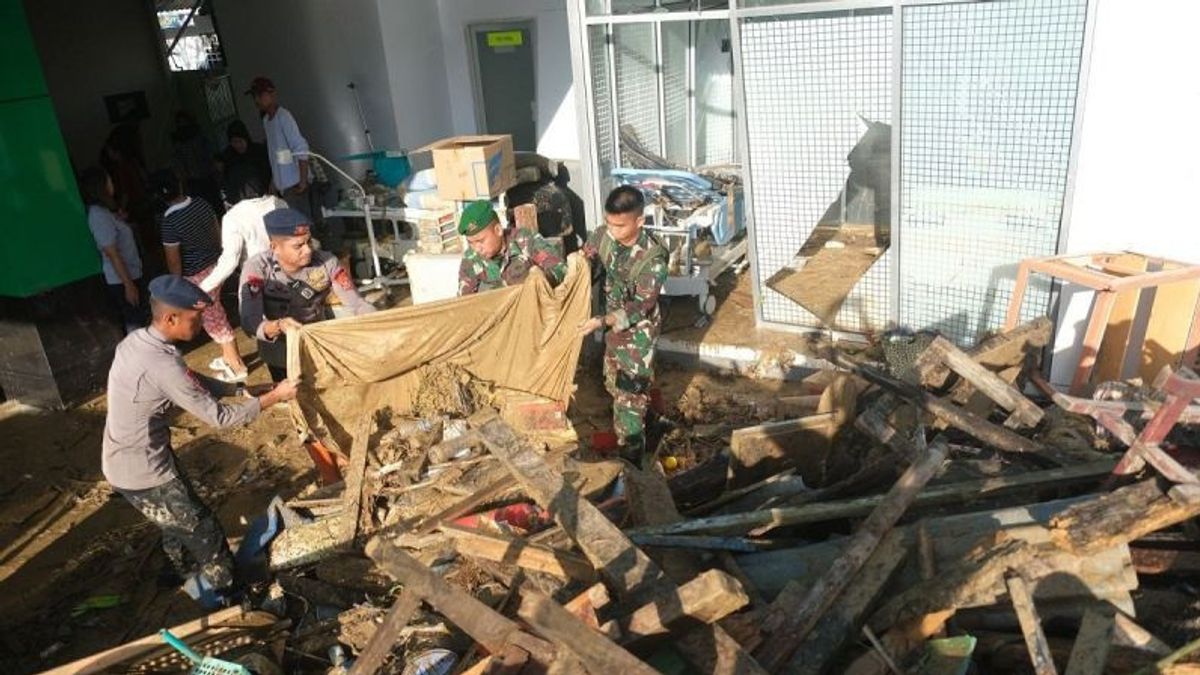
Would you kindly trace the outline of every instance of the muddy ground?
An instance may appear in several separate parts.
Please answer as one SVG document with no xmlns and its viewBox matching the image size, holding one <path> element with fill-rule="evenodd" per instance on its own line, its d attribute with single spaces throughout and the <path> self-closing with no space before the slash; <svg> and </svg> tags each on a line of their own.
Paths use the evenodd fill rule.
<svg viewBox="0 0 1200 675">
<path fill-rule="evenodd" d="M 103 481 L 99 463 L 106 400 L 101 396 L 67 411 L 38 411 L 9 403 L 0 408 L 0 429 L 5 450 L 0 455 L 0 669 L 4 673 L 33 672 L 70 661 L 204 614 L 182 591 L 159 587 L 156 579 L 165 566 L 157 532 Z M 290 499 L 310 485 L 316 475 L 306 453 L 295 439 L 285 406 L 277 406 L 248 427 L 223 431 L 209 429 L 188 413 L 178 413 L 172 437 L 181 462 L 203 498 L 215 509 L 230 538 L 236 540 L 276 494 Z M 676 414 L 680 403 L 695 405 L 698 390 L 717 392 L 742 402 L 802 392 L 800 385 L 689 372 L 660 362 L 658 382 L 664 409 Z M 595 431 L 610 430 L 610 400 L 603 389 L 599 362 L 592 353 L 580 366 L 575 397 L 569 415 L 585 447 Z M 220 352 L 210 343 L 193 347 L 185 358 L 199 372 Z M 88 599 L 104 599 L 117 604 L 109 608 L 83 608 Z M 239 333 L 239 347 L 243 354 L 253 354 L 254 343 Z M 689 326 L 694 317 L 676 310 L 674 326 Z M 252 368 L 251 383 L 268 381 L 265 369 Z"/>
<path fill-rule="evenodd" d="M 203 610 L 178 589 L 158 587 L 157 579 L 165 564 L 156 531 L 103 481 L 98 464 L 106 403 L 103 396 L 67 411 L 41 412 L 9 404 L 0 405 L 0 616 L 0 673 L 28 673 L 59 665 L 205 614 Z M 311 486 L 316 474 L 306 453 L 296 440 L 285 407 L 278 406 L 246 428 L 215 432 L 184 412 L 176 417 L 173 440 L 183 467 L 207 503 L 215 509 L 229 536 L 236 541 L 276 494 L 289 499 Z M 751 424 L 774 415 L 773 405 L 782 398 L 813 393 L 805 383 L 727 376 L 684 369 L 660 359 L 656 368 L 662 411 L 689 432 L 704 426 Z M 697 329 L 693 300 L 672 301 L 664 321 L 664 335 L 687 341 L 706 339 L 732 344 L 758 344 L 766 352 L 803 349 L 803 338 L 755 329 L 747 275 L 729 278 L 718 290 L 721 306 L 712 324 Z M 590 446 L 594 433 L 610 430 L 610 401 L 603 388 L 597 351 L 592 344 L 576 376 L 577 389 L 569 413 L 585 457 L 595 454 Z M 1188 633 L 1176 619 L 1200 612 L 1200 591 L 1175 579 L 1157 588 L 1145 588 L 1136 597 L 1144 624 L 1175 645 Z M 689 434 L 666 450 L 679 458 L 680 471 L 720 449 L 729 435 L 718 434 L 716 442 L 693 440 L 703 434 Z M 199 371 L 219 353 L 212 343 L 191 347 L 186 360 Z M 82 604 L 92 598 L 115 603 L 111 608 L 90 608 Z M 254 343 L 238 333 L 242 354 L 253 354 Z M 265 368 L 253 367 L 250 382 L 266 382 Z"/>
</svg>

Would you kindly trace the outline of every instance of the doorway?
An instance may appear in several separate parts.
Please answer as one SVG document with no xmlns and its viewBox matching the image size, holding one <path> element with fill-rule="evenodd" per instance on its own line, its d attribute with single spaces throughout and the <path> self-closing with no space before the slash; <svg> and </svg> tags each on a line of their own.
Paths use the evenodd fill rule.
<svg viewBox="0 0 1200 675">
<path fill-rule="evenodd" d="M 468 29 L 468 37 L 473 57 L 477 127 L 485 134 L 512 134 L 514 150 L 537 151 L 537 107 L 534 56 L 534 25 L 532 21 L 511 21 L 470 25 Z"/>
</svg>

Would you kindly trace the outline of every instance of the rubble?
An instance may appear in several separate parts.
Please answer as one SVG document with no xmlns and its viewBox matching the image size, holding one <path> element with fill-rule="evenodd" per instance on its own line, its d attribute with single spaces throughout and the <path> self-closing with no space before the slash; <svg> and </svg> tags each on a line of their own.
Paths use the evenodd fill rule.
<svg viewBox="0 0 1200 675">
<path fill-rule="evenodd" d="M 811 393 L 759 402 L 718 391 L 689 389 L 668 415 L 676 424 L 658 446 L 658 456 L 685 459 L 676 470 L 642 470 L 599 456 L 557 425 L 553 405 L 529 399 L 506 405 L 462 368 L 446 367 L 417 393 L 420 412 L 359 411 L 353 429 L 344 480 L 287 503 L 306 523 L 291 522 L 270 544 L 270 570 L 248 599 L 276 613 L 256 612 L 255 628 L 238 628 L 241 644 L 226 649 L 193 625 L 174 629 L 185 641 L 237 657 L 251 650 L 294 673 L 332 673 L 331 647 L 348 657 L 340 673 L 400 673 L 433 654 L 466 673 L 616 672 L 773 673 L 1068 673 L 1196 672 L 1194 634 L 1155 633 L 1161 617 L 1136 615 L 1138 588 L 1158 578 L 1185 578 L 1199 568 L 1200 539 L 1190 522 L 1200 513 L 1195 456 L 1173 442 L 1195 438 L 1197 378 L 1187 367 L 1164 374 L 1153 384 L 1098 387 L 1098 400 L 1058 394 L 1040 376 L 1038 355 L 1049 340 L 1049 323 L 1039 319 L 964 350 L 937 335 L 920 339 L 921 351 L 899 367 L 867 360 L 869 352 L 824 354 L 840 370 L 813 378 Z M 90 660 L 141 672 L 167 653 L 143 639 Z M 205 626 L 224 626 L 242 610 L 224 610 Z"/>
</svg>

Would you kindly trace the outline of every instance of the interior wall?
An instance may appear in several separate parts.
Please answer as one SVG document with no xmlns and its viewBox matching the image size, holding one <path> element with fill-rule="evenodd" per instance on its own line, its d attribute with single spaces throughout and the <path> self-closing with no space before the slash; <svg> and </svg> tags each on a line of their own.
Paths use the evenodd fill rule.
<svg viewBox="0 0 1200 675">
<path fill-rule="evenodd" d="M 375 148 L 398 148 L 400 144 L 382 32 L 380 7 L 376 0 L 340 0 L 333 2 L 318 0 L 213 0 L 239 113 L 255 137 L 262 139 L 262 127 L 250 96 L 242 95 L 253 78 L 260 75 L 271 78 L 278 88 L 281 104 L 292 112 L 312 149 L 336 161 L 339 157 L 368 150 L 363 127 L 349 84 L 354 81 Z"/>
<path fill-rule="evenodd" d="M 75 169 L 79 170 L 97 162 L 101 147 L 111 128 L 103 98 L 108 95 L 140 90 L 145 92 L 151 118 L 140 125 L 148 164 L 154 166 L 170 158 L 169 129 L 173 120 L 172 97 L 166 66 L 156 41 L 157 27 L 144 0 L 108 0 L 102 3 L 81 3 L 74 0 L 25 0 L 24 6 L 65 143 Z"/>
<path fill-rule="evenodd" d="M 1193 65 L 1200 62 L 1200 44 L 1191 33 L 1200 20 L 1200 4 L 1170 0 L 1144 0 L 1138 3 L 1104 2 L 1098 3 L 1078 145 L 1078 161 L 1065 249 L 1067 253 L 1127 249 L 1200 264 L 1200 242 L 1193 205 L 1200 178 L 1200 138 L 1192 130 L 1188 115 L 1200 107 L 1200 81 L 1194 76 Z M 1079 358 L 1079 347 L 1093 295 L 1068 286 L 1061 303 L 1051 380 L 1067 385 Z"/>
<path fill-rule="evenodd" d="M 438 0 L 445 67 L 445 79 L 448 85 L 450 116 L 453 134 L 477 133 L 474 87 L 471 74 L 471 53 L 467 40 L 467 25 L 502 20 L 535 20 L 535 74 L 537 93 L 537 116 L 538 152 L 554 159 L 580 160 L 579 141 L 576 128 L 575 99 L 573 90 L 566 0 Z"/>
<path fill-rule="evenodd" d="M 413 149 L 452 134 L 446 72 L 442 65 L 444 57 L 442 35 L 439 31 L 438 0 L 378 0 L 379 22 L 386 59 L 398 147 Z"/>
</svg>

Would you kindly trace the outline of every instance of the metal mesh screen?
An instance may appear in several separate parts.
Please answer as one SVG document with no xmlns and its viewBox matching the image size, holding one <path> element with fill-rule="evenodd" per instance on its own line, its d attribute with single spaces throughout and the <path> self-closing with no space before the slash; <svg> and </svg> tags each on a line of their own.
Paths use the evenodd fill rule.
<svg viewBox="0 0 1200 675">
<path fill-rule="evenodd" d="M 659 152 L 661 145 L 658 108 L 657 56 L 653 24 L 617 24 L 612 26 L 615 52 L 615 68 L 618 118 L 621 126 L 630 125 L 642 145 L 653 152 Z"/>
<path fill-rule="evenodd" d="M 1087 0 L 1015 0 L 1000 2 L 907 7 L 903 9 L 902 154 L 901 190 L 900 317 L 904 324 L 918 328 L 936 328 L 963 345 L 973 343 L 983 332 L 1002 326 L 1020 258 L 1055 254 L 1067 178 Z M 1046 314 L 1050 300 L 1049 285 L 1031 285 L 1023 309 L 1025 319 Z"/>
<path fill-rule="evenodd" d="M 737 162 L 735 139 L 733 92 L 733 67 L 729 25 L 727 21 L 709 21 L 695 22 L 695 83 L 696 95 L 695 114 L 697 163 L 701 165 Z"/>
<path fill-rule="evenodd" d="M 690 99 L 687 77 L 690 22 L 671 22 L 662 24 L 661 31 L 663 42 L 662 57 L 665 123 L 665 158 L 682 166 L 690 165 L 690 150 L 688 146 L 688 122 Z"/>
<path fill-rule="evenodd" d="M 764 281 L 792 259 L 845 184 L 849 171 L 846 157 L 866 129 L 859 116 L 882 122 L 891 122 L 891 63 L 892 18 L 889 10 L 743 20 L 740 31 L 748 151 L 744 154 L 749 163 L 756 257 L 760 281 Z M 835 320 L 835 329 L 859 332 L 882 328 L 889 320 L 891 299 L 889 270 L 894 252 L 888 251 L 854 287 Z M 819 326 L 818 319 L 792 301 L 764 286 L 760 286 L 762 314 L 765 321 L 804 326 Z"/>
<path fill-rule="evenodd" d="M 613 134 L 613 117 L 609 67 L 607 51 L 607 27 L 595 25 L 588 27 L 589 51 L 595 130 L 599 168 L 598 179 L 602 181 L 608 178 L 615 164 L 616 154 L 616 146 Z"/>
</svg>

